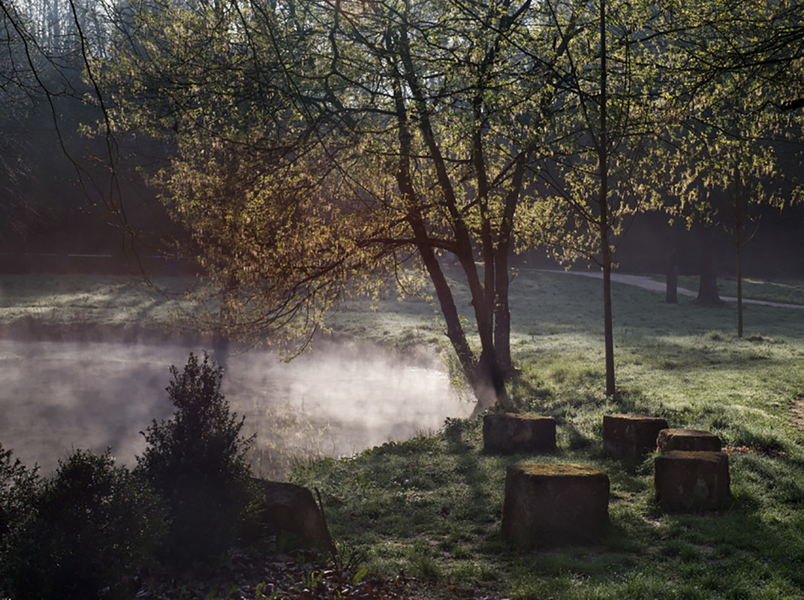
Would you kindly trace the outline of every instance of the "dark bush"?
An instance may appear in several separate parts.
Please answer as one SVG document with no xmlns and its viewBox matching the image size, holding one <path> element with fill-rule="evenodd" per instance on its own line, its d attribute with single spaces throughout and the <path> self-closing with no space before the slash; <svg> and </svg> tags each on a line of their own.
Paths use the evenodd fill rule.
<svg viewBox="0 0 804 600">
<path fill-rule="evenodd" d="M 0 443 L 0 545 L 3 538 L 9 531 L 12 524 L 21 522 L 30 514 L 32 505 L 41 485 L 41 480 L 38 474 L 38 467 L 26 468 L 19 459 L 12 459 L 12 450 L 5 450 Z"/>
<path fill-rule="evenodd" d="M 137 569 L 152 557 L 164 528 L 163 512 L 146 482 L 124 468 L 115 466 L 113 458 L 108 454 L 100 455 L 78 450 L 59 466 L 53 478 L 43 484 L 31 499 L 29 511 L 18 520 L 12 520 L 4 540 L 2 572 L 7 594 L 15 600 L 80 600 L 127 598 L 131 596 L 131 590 L 127 584 Z"/>
<path fill-rule="evenodd" d="M 173 563 L 213 562 L 235 541 L 250 507 L 254 489 L 247 454 L 254 439 L 241 437 L 243 419 L 232 413 L 221 391 L 222 371 L 205 353 L 202 363 L 192 352 L 183 371 L 171 367 L 172 381 L 166 390 L 175 409 L 173 417 L 166 422 L 153 422 L 144 434 L 148 445 L 144 455 L 138 458 L 138 466 L 169 506 L 170 522 L 165 556 Z"/>
</svg>

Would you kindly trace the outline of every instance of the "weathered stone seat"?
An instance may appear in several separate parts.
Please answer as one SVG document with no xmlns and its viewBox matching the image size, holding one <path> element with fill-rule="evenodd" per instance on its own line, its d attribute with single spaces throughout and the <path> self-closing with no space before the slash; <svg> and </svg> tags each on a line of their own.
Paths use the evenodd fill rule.
<svg viewBox="0 0 804 600">
<path fill-rule="evenodd" d="M 657 440 L 657 448 L 662 454 L 671 451 L 700 451 L 719 452 L 721 449 L 721 442 L 718 436 L 708 432 L 688 429 L 665 429 L 659 433 Z"/>
<path fill-rule="evenodd" d="M 604 535 L 608 522 L 609 479 L 605 473 L 592 466 L 575 464 L 520 464 L 508 466 L 505 484 L 505 497 L 502 515 L 502 531 L 505 536 L 520 547 L 528 547 L 597 540 Z"/>
<path fill-rule="evenodd" d="M 694 451 L 683 451 L 673 450 L 657 456 L 655 460 L 654 482 L 657 501 L 667 511 L 698 511 L 715 510 L 722 507 L 730 497 L 730 481 L 728 457 L 724 452 Z"/>
<path fill-rule="evenodd" d="M 507 454 L 519 452 L 542 452 L 556 450 L 556 422 L 554 418 L 522 414 L 500 413 L 484 415 L 483 427 L 484 451 L 491 453 Z"/>
<path fill-rule="evenodd" d="M 666 429 L 668 425 L 665 419 L 651 416 L 628 414 L 614 414 L 603 416 L 603 435 L 604 449 L 613 456 L 624 458 L 637 459 L 652 451 L 656 448 L 657 438 L 661 430 Z"/>
<path fill-rule="evenodd" d="M 263 495 L 259 507 L 259 517 L 262 527 L 267 531 L 279 537 L 284 537 L 289 548 L 314 548 L 325 553 L 334 552 L 334 545 L 324 518 L 309 489 L 295 484 L 258 479 L 254 480 Z"/>
</svg>

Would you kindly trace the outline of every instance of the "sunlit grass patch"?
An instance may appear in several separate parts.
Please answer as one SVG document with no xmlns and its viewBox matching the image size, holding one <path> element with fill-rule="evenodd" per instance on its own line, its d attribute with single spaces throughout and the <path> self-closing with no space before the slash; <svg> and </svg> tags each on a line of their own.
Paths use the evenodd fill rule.
<svg viewBox="0 0 804 600">
<path fill-rule="evenodd" d="M 345 461 L 311 464 L 295 472 L 294 480 L 322 488 L 334 535 L 369 549 L 369 568 L 390 576 L 402 572 L 445 583 L 464 578 L 488 582 L 492 573 L 494 586 L 517 598 L 535 598 L 544 594 L 570 598 L 644 597 L 697 598 L 719 597 L 723 591 L 739 595 L 751 588 L 755 597 L 795 597 L 803 578 L 798 570 L 804 565 L 804 519 L 800 515 L 802 504 L 802 463 L 759 454 L 732 456 L 732 506 L 720 513 L 681 515 L 660 513 L 653 499 L 650 456 L 642 465 L 627 467 L 599 452 L 560 448 L 556 454 L 501 457 L 484 454 L 476 421 L 451 421 L 441 436 L 382 446 Z M 500 536 L 499 523 L 505 465 L 526 460 L 542 462 L 583 462 L 597 465 L 609 474 L 611 482 L 610 510 L 611 532 L 603 544 L 519 552 Z M 419 486 L 409 477 L 417 470 L 428 473 Z M 434 488 L 429 477 L 440 473 L 441 485 Z"/>
<path fill-rule="evenodd" d="M 173 323 L 179 311 L 190 306 L 183 299 L 182 292 L 188 284 L 187 280 L 176 278 L 161 278 L 155 282 L 159 289 L 150 286 L 140 279 L 126 276 L 98 275 L 1 275 L 0 280 L 0 324 L 6 325 L 21 324 L 52 326 L 123 326 L 166 327 Z"/>
</svg>

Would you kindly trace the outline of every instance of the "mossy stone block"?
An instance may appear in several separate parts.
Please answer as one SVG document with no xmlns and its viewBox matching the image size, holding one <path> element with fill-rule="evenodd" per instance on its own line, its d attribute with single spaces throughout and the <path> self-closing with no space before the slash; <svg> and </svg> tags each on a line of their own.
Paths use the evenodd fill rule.
<svg viewBox="0 0 804 600">
<path fill-rule="evenodd" d="M 603 416 L 603 436 L 604 448 L 610 455 L 621 458 L 638 459 L 655 450 L 657 442 L 657 438 L 662 430 L 668 428 L 668 422 L 662 418 L 644 415 L 626 414 L 613 414 Z"/>
<path fill-rule="evenodd" d="M 547 417 L 523 414 L 500 413 L 484 415 L 483 427 L 484 450 L 489 453 L 506 454 L 521 452 L 548 452 L 556 449 L 556 421 L 551 417 Z"/>
<path fill-rule="evenodd" d="M 715 510 L 722 508 L 730 497 L 730 479 L 728 457 L 724 452 L 692 451 L 669 451 L 655 458 L 654 482 L 657 501 L 663 509 L 673 512 L 689 512 Z"/>
<path fill-rule="evenodd" d="M 262 494 L 257 506 L 261 530 L 286 538 L 285 542 L 292 548 L 315 548 L 322 552 L 333 552 L 334 546 L 324 516 L 308 488 L 296 484 L 258 479 L 254 479 L 254 483 Z"/>
<path fill-rule="evenodd" d="M 662 453 L 673 451 L 698 451 L 719 452 L 722 446 L 719 437 L 711 433 L 703 431 L 686 429 L 674 429 L 672 428 L 661 431 L 657 439 L 657 449 Z"/>
<path fill-rule="evenodd" d="M 592 466 L 576 464 L 516 464 L 508 467 L 505 484 L 505 497 L 502 516 L 502 533 L 520 548 L 558 544 L 596 541 L 605 535 L 608 522 L 609 478 L 605 473 Z"/>
</svg>

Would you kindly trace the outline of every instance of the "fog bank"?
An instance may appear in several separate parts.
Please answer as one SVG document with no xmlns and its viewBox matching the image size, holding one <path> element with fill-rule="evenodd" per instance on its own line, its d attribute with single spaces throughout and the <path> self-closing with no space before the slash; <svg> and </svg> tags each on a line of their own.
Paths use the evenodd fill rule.
<svg viewBox="0 0 804 600">
<path fill-rule="evenodd" d="M 245 432 L 258 432 L 255 467 L 265 475 L 279 476 L 293 457 L 348 455 L 390 440 L 404 440 L 422 431 L 439 429 L 446 418 L 471 415 L 473 404 L 454 393 L 445 374 L 422 361 L 404 360 L 379 348 L 331 343 L 285 364 L 267 351 L 252 351 L 227 357 L 223 390 L 234 411 L 246 417 Z M 191 350 L 199 354 L 203 349 L 169 344 L 86 343 L 0 340 L 0 443 L 29 466 L 37 462 L 47 474 L 73 449 L 81 448 L 102 452 L 110 446 L 119 463 L 131 465 L 146 446 L 140 433 L 154 420 L 168 419 L 172 413 L 165 389 L 170 380 L 169 365 L 182 368 Z"/>
</svg>

